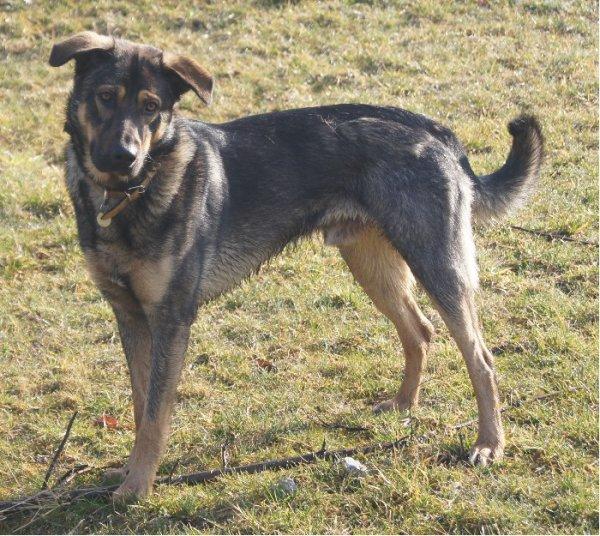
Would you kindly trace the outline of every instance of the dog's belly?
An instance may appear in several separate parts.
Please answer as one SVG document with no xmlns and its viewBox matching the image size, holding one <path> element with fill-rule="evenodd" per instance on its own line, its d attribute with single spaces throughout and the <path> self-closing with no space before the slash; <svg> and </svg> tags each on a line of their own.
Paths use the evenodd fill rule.
<svg viewBox="0 0 600 536">
<path fill-rule="evenodd" d="M 239 285 L 243 280 L 258 272 L 261 266 L 271 258 L 277 255 L 285 245 L 259 244 L 253 243 L 254 247 L 248 247 L 249 243 L 233 243 L 220 243 L 218 247 L 206 248 L 203 254 L 203 260 L 200 277 L 200 303 L 211 300 Z"/>
<path fill-rule="evenodd" d="M 276 208 L 261 211 L 262 217 L 246 214 L 243 221 L 237 220 L 219 235 L 211 240 L 203 239 L 200 254 L 202 259 L 200 263 L 200 302 L 208 301 L 231 289 L 253 274 L 258 272 L 263 264 L 281 252 L 286 245 L 317 232 L 322 231 L 326 245 L 335 246 L 347 245 L 355 241 L 366 227 L 375 224 L 368 214 L 347 196 L 336 196 L 309 203 L 294 210 L 282 211 Z"/>
</svg>

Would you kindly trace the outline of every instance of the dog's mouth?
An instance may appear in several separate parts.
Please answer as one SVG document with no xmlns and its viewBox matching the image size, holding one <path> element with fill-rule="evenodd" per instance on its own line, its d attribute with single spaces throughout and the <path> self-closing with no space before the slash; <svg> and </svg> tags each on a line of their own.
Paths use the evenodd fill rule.
<svg viewBox="0 0 600 536">
<path fill-rule="evenodd" d="M 126 189 L 128 185 L 138 177 L 142 169 L 145 159 L 144 155 L 138 153 L 132 161 L 124 163 L 119 162 L 115 165 L 110 156 L 100 156 L 95 152 L 92 146 L 87 154 L 86 163 L 86 167 L 89 173 L 96 182 L 107 189 Z"/>
<path fill-rule="evenodd" d="M 132 184 L 134 184 L 133 180 L 128 177 L 110 174 L 105 174 L 100 178 L 96 175 L 92 176 L 94 182 L 101 187 L 106 190 L 110 190 L 119 191 L 125 192 Z"/>
<path fill-rule="evenodd" d="M 137 173 L 139 167 L 138 164 L 139 157 L 137 157 L 133 160 L 125 163 L 115 163 L 112 161 L 110 156 L 97 156 L 92 149 L 91 154 L 91 160 L 95 168 L 102 173 L 122 177 L 134 177 Z"/>
<path fill-rule="evenodd" d="M 121 190 L 125 191 L 131 184 L 138 174 L 132 169 L 128 170 L 125 172 L 118 172 L 104 167 L 98 166 L 92 157 L 87 153 L 85 160 L 85 167 L 90 178 L 98 185 L 107 190 Z"/>
</svg>

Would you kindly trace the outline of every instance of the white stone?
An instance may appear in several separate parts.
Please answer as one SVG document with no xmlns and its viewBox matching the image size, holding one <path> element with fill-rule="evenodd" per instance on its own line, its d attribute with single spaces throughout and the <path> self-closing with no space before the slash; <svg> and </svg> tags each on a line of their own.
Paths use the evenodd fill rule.
<svg viewBox="0 0 600 536">
<path fill-rule="evenodd" d="M 343 468 L 346 473 L 352 476 L 360 477 L 368 475 L 368 471 L 367 467 L 357 460 L 351 457 L 346 457 L 341 459 L 339 463 Z"/>
</svg>

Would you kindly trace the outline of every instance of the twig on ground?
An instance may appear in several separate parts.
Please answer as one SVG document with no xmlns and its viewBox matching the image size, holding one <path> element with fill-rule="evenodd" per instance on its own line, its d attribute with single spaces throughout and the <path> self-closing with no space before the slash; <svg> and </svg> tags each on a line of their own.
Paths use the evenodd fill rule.
<svg viewBox="0 0 600 536">
<path fill-rule="evenodd" d="M 550 241 L 558 240 L 559 241 L 567 241 L 584 245 L 588 245 L 598 247 L 598 242 L 575 238 L 569 236 L 559 232 L 554 232 L 530 229 L 515 225 L 511 225 L 510 228 L 537 236 L 545 238 Z"/>
<path fill-rule="evenodd" d="M 39 507 L 32 517 L 23 524 L 14 530 L 13 533 L 23 533 L 24 529 L 32 525 L 36 521 L 40 521 L 45 518 L 49 516 L 54 512 L 59 509 L 61 505 L 59 504 L 52 503 L 51 507 L 43 509 L 44 508 Z"/>
<path fill-rule="evenodd" d="M 366 454 L 379 450 L 389 450 L 405 445 L 411 438 L 410 434 L 397 440 L 393 441 L 331 451 L 323 449 L 294 457 L 268 461 L 234 467 L 228 467 L 173 477 L 164 477 L 157 480 L 157 484 L 192 485 L 213 481 L 222 476 L 242 473 L 251 474 L 270 470 L 285 469 L 305 464 L 311 464 L 321 460 L 334 459 L 359 454 Z M 97 487 L 81 488 L 67 492 L 54 494 L 47 492 L 24 498 L 14 501 L 6 501 L 0 502 L 0 515 L 5 515 L 34 508 L 38 508 L 44 503 L 56 504 L 56 502 L 67 503 L 83 498 L 90 499 L 95 499 L 107 497 L 117 489 L 118 485 Z"/>
<path fill-rule="evenodd" d="M 87 464 L 78 464 L 66 472 L 59 478 L 53 488 L 54 489 L 63 486 L 73 480 L 76 476 L 90 472 L 96 468 Z"/>
<path fill-rule="evenodd" d="M 320 460 L 331 460 L 343 457 L 359 454 L 366 454 L 380 450 L 390 450 L 404 445 L 413 437 L 409 435 L 393 441 L 366 445 L 362 446 L 330 451 L 322 447 L 320 450 L 294 457 L 266 461 L 242 466 L 211 470 L 177 477 L 172 480 L 173 484 L 185 484 L 189 485 L 212 481 L 222 476 L 226 475 L 244 473 L 251 474 L 261 472 L 268 470 L 287 469 L 295 466 L 314 463 Z M 161 479 L 157 482 L 162 483 Z"/>
<path fill-rule="evenodd" d="M 66 430 L 60 443 L 54 454 L 53 458 L 47 471 L 42 485 L 41 490 L 47 489 L 49 480 L 57 462 L 63 450 L 69 437 L 72 426 L 78 413 L 79 412 L 75 411 L 72 416 L 67 426 Z"/>
<path fill-rule="evenodd" d="M 316 417 L 316 421 L 324 428 L 329 429 L 338 429 L 343 430 L 349 432 L 356 432 L 360 433 L 365 432 L 371 434 L 372 429 L 368 427 L 357 425 L 347 425 L 343 423 L 339 422 L 333 422 L 329 423 L 324 421 L 318 417 Z"/>
</svg>

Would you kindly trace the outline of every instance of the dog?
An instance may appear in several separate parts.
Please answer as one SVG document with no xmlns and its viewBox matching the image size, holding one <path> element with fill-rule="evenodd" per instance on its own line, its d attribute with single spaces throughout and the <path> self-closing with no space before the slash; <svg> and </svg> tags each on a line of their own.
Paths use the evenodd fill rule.
<svg viewBox="0 0 600 536">
<path fill-rule="evenodd" d="M 412 296 L 414 278 L 421 284 L 444 320 L 464 357 L 478 403 L 478 437 L 469 455 L 472 463 L 484 465 L 503 457 L 504 439 L 493 359 L 483 340 L 474 302 L 478 278 L 471 222 L 498 218 L 523 202 L 536 182 L 543 159 L 543 136 L 534 116 L 520 116 L 508 125 L 513 144 L 504 166 L 489 175 L 475 175 L 463 147 L 451 131 L 424 116 L 393 107 L 346 104 L 282 111 L 243 118 L 223 124 L 210 124 L 182 117 L 175 109 L 179 98 L 191 90 L 206 104 L 210 104 L 214 79 L 194 59 L 112 37 L 84 31 L 52 46 L 49 62 L 54 68 L 75 60 L 74 85 L 67 104 L 65 130 L 68 134 L 66 183 L 75 211 L 80 244 L 92 278 L 114 311 L 131 378 L 136 439 L 115 498 L 121 500 L 144 497 L 150 492 L 167 439 L 169 424 L 192 324 L 200 306 L 238 284 L 292 241 L 322 231 L 326 244 L 337 247 L 358 283 L 396 327 L 405 353 L 405 375 L 397 395 L 375 406 L 375 411 L 403 410 L 416 405 L 427 352 L 434 330 Z"/>
</svg>

